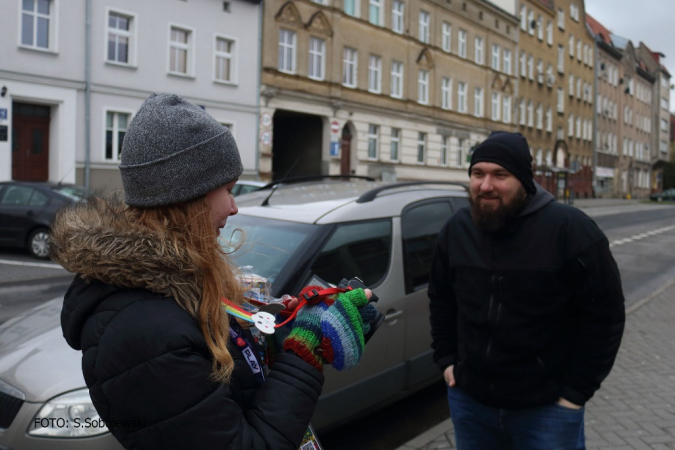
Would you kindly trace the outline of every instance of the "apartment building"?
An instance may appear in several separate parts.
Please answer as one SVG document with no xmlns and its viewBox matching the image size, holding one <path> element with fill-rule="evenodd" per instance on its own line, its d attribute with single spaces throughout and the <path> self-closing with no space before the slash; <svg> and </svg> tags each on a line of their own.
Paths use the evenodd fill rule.
<svg viewBox="0 0 675 450">
<path fill-rule="evenodd" d="M 653 51 L 641 41 L 636 53 L 645 66 L 647 71 L 656 79 L 653 84 L 652 121 L 652 141 L 650 146 L 651 152 L 652 175 L 651 190 L 658 192 L 663 191 L 663 167 L 669 161 L 668 154 L 670 127 L 670 93 L 672 89 L 670 73 L 659 60 L 666 56 L 662 53 Z"/>
<path fill-rule="evenodd" d="M 596 171 L 597 195 L 617 197 L 646 197 L 651 189 L 653 180 L 652 167 L 652 151 L 655 141 L 653 133 L 654 123 L 654 87 L 656 79 L 634 47 L 631 41 L 613 34 L 604 26 L 591 16 L 587 16 L 587 22 L 590 30 L 597 40 L 598 54 L 597 80 L 596 137 L 597 167 Z M 651 53 L 645 55 L 653 61 Z"/>
<path fill-rule="evenodd" d="M 593 75 L 594 59 L 592 38 L 586 30 L 584 0 L 520 0 L 518 6 L 520 25 L 519 50 L 519 82 L 518 119 L 519 131 L 528 139 L 536 164 L 535 179 L 559 198 L 571 192 L 578 197 L 592 197 L 592 151 Z"/>
<path fill-rule="evenodd" d="M 467 181 L 468 157 L 472 148 L 495 130 L 515 130 L 514 111 L 517 94 L 516 62 L 517 19 L 513 13 L 483 0 L 315 0 L 265 1 L 264 16 L 261 103 L 261 130 L 260 177 L 266 179 L 278 179 L 285 176 L 328 174 L 356 174 L 386 180 L 427 180 Z"/>
<path fill-rule="evenodd" d="M 218 120 L 231 127 L 240 149 L 246 176 L 257 176 L 258 85 L 260 18 L 260 1 L 215 2 L 206 0 L 150 0 L 141 2 L 130 0 L 10 0 L 0 18 L 0 28 L 4 30 L 6 39 L 0 47 L 0 163 L 0 179 L 76 182 L 97 189 L 115 190 L 121 187 L 118 165 L 125 132 L 135 112 L 152 92 L 173 92 L 198 104 Z"/>
</svg>

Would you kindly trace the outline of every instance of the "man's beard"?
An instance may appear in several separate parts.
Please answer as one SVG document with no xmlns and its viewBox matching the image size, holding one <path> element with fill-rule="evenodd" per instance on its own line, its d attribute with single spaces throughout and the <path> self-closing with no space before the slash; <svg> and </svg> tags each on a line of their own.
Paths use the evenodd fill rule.
<svg viewBox="0 0 675 450">
<path fill-rule="evenodd" d="M 481 204 L 481 197 L 480 193 L 475 200 L 470 196 L 469 198 L 471 206 L 471 216 L 474 223 L 478 228 L 486 232 L 493 233 L 503 230 L 512 218 L 516 217 L 524 208 L 528 202 L 527 194 L 523 187 L 521 186 L 512 200 L 505 205 L 500 197 L 499 204 L 496 208 L 484 208 Z M 488 196 L 487 198 L 496 198 Z"/>
</svg>

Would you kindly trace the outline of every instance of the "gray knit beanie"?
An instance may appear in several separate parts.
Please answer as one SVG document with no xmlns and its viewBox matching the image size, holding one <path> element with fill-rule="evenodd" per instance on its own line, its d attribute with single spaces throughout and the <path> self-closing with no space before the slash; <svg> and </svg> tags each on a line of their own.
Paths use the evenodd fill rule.
<svg viewBox="0 0 675 450">
<path fill-rule="evenodd" d="M 168 205 L 195 199 L 238 178 L 244 170 L 242 165 L 236 143 L 228 128 L 219 123 L 201 108 L 175 95 L 162 93 L 152 95 L 145 101 L 132 121 L 124 138 L 120 167 L 126 205 L 140 207 L 150 207 Z"/>
</svg>

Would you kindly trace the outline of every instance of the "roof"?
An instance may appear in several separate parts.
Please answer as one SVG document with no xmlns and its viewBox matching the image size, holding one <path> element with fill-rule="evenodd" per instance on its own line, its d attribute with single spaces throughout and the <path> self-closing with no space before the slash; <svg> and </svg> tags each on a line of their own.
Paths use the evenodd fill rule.
<svg viewBox="0 0 675 450">
<path fill-rule="evenodd" d="M 392 208 L 399 210 L 413 198 L 418 199 L 447 196 L 467 197 L 466 191 L 464 187 L 436 182 L 429 184 L 410 185 L 411 183 L 360 182 L 323 182 L 280 185 L 276 190 L 264 189 L 236 197 L 240 214 L 282 220 L 306 223 L 326 223 L 335 220 L 345 221 L 370 219 L 380 217 L 392 216 Z M 375 201 L 370 200 L 358 201 L 364 194 L 384 187 L 388 189 L 379 192 L 373 198 L 380 199 L 389 196 L 397 196 L 391 201 Z M 268 204 L 263 206 L 266 197 L 270 197 Z"/>
<path fill-rule="evenodd" d="M 593 33 L 598 36 L 606 43 L 611 45 L 612 43 L 610 36 L 610 31 L 594 18 L 590 14 L 586 13 L 586 20 L 588 25 Z"/>
</svg>

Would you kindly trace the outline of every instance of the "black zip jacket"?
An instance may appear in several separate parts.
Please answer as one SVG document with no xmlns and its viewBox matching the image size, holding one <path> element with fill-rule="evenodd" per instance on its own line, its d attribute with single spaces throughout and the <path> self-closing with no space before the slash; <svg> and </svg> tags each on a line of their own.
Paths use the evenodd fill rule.
<svg viewBox="0 0 675 450">
<path fill-rule="evenodd" d="M 228 348 L 234 359 L 234 371 L 228 386 L 210 381 L 212 358 L 202 334 L 195 320 L 171 298 L 142 289 L 119 288 L 96 281 L 89 284 L 77 277 L 66 295 L 62 313 L 62 326 L 65 338 L 72 347 L 83 352 L 82 369 L 93 403 L 101 418 L 111 424 L 110 431 L 128 449 L 280 449 L 297 450 L 313 413 L 323 385 L 323 374 L 295 355 L 281 353 L 261 387 L 237 346 L 229 344 Z"/>
<path fill-rule="evenodd" d="M 452 364 L 457 385 L 484 406 L 517 409 L 547 405 L 563 397 L 573 403 L 583 405 L 591 398 L 611 369 L 620 345 L 625 321 L 624 299 L 618 267 L 610 252 L 608 240 L 592 219 L 579 210 L 556 202 L 550 194 L 537 185 L 537 190 L 523 211 L 499 234 L 485 233 L 474 226 L 468 206 L 452 216 L 439 235 L 433 262 L 429 287 L 431 332 L 435 361 L 442 371 Z"/>
</svg>

